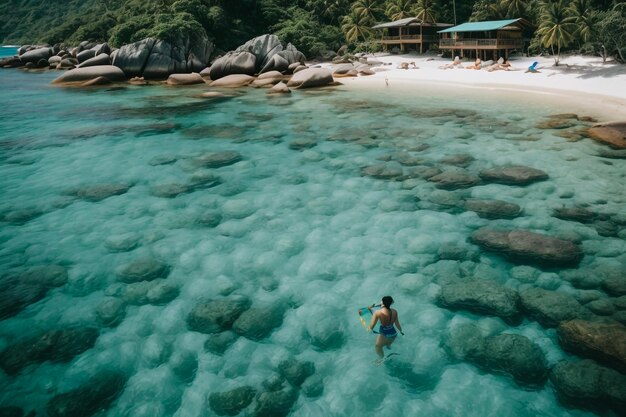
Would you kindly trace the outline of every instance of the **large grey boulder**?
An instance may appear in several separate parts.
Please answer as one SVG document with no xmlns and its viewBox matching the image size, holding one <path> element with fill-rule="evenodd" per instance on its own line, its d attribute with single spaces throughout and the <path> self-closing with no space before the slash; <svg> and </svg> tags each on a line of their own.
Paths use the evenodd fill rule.
<svg viewBox="0 0 626 417">
<path fill-rule="evenodd" d="M 79 63 L 82 63 L 96 56 L 96 51 L 94 50 L 88 49 L 90 50 L 86 50 L 82 51 L 76 55 L 77 60 L 78 58 Z"/>
<path fill-rule="evenodd" d="M 48 60 L 53 54 L 52 48 L 47 47 L 38 48 L 33 50 L 28 51 L 20 55 L 19 58 L 23 65 L 29 62 L 34 63 L 38 63 L 42 59 Z"/>
<path fill-rule="evenodd" d="M 268 61 L 259 72 L 264 73 L 272 71 L 276 71 L 280 72 L 287 71 L 289 66 L 289 62 L 283 57 L 278 53 L 271 57 Z"/>
<path fill-rule="evenodd" d="M 206 67 L 214 48 L 212 43 L 205 37 L 195 37 L 183 36 L 171 41 L 159 40 L 152 38 L 147 38 L 132 44 L 122 46 L 115 54 L 112 64 L 122 69 L 129 78 L 137 76 L 149 79 L 166 79 L 170 74 L 179 73 L 199 72 Z"/>
<path fill-rule="evenodd" d="M 116 371 L 103 371 L 98 374 L 87 381 L 83 385 L 76 389 L 55 396 L 47 403 L 47 415 L 51 417 L 87 417 L 96 414 L 98 411 L 107 409 L 109 406 L 119 395 L 122 392 L 127 379 L 125 375 Z"/>
<path fill-rule="evenodd" d="M 618 415 L 622 415 L 626 405 L 626 375 L 600 366 L 592 360 L 560 362 L 551 371 L 550 378 L 558 395 L 559 399 L 567 405 L 601 410 L 608 408 L 613 409 Z"/>
<path fill-rule="evenodd" d="M 482 228 L 472 234 L 470 240 L 486 250 L 499 253 L 516 262 L 538 264 L 552 267 L 559 266 L 576 266 L 584 256 L 579 246 L 570 241 L 551 237 L 531 232 L 519 230 L 513 231 L 498 231 L 488 228 Z"/>
<path fill-rule="evenodd" d="M 255 80 L 253 76 L 245 74 L 230 74 L 211 82 L 209 86 L 213 87 L 230 88 L 235 88 L 244 87 L 250 84 Z"/>
<path fill-rule="evenodd" d="M 251 76 L 256 73 L 256 58 L 254 54 L 246 51 L 236 51 L 234 52 L 230 52 L 216 60 L 210 67 L 210 78 L 214 81 L 229 75 L 239 74 L 243 74 Z"/>
<path fill-rule="evenodd" d="M 506 167 L 500 167 L 482 171 L 479 175 L 484 181 L 510 185 L 527 185 L 539 181 L 545 180 L 549 178 L 548 174 L 543 171 L 533 168 L 525 166 L 510 166 Z"/>
<path fill-rule="evenodd" d="M 626 374 L 626 326 L 618 323 L 612 324 L 585 321 L 581 320 L 573 320 L 559 324 L 557 331 L 560 343 L 564 349 L 581 356 L 596 360 L 625 374 Z"/>
<path fill-rule="evenodd" d="M 98 329 L 88 327 L 86 328 L 73 328 L 57 330 L 52 330 L 11 345 L 0 354 L 0 366 L 7 374 L 14 375 L 28 365 L 47 361 L 58 362 L 66 362 L 94 346 L 99 334 Z"/>
<path fill-rule="evenodd" d="M 79 68 L 106 65 L 111 65 L 111 60 L 108 54 L 101 54 L 93 57 L 82 62 L 78 67 Z"/>
<path fill-rule="evenodd" d="M 516 291 L 505 287 L 493 281 L 485 280 L 475 280 L 475 281 L 452 283 L 443 286 L 437 300 L 440 306 L 454 310 L 465 310 L 481 314 L 493 315 L 501 318 L 511 324 L 518 324 L 521 320 L 521 315 L 518 308 L 519 297 Z"/>
<path fill-rule="evenodd" d="M 545 327 L 557 327 L 561 322 L 576 319 L 587 319 L 592 317 L 592 314 L 570 295 L 564 293 L 546 290 L 539 288 L 532 288 L 519 292 L 520 300 L 522 308 L 528 317 L 535 320 Z"/>
<path fill-rule="evenodd" d="M 112 82 L 122 81 L 126 80 L 126 76 L 120 68 L 112 65 L 97 65 L 95 66 L 90 66 L 82 68 L 77 68 L 67 71 L 52 82 L 54 84 L 62 84 L 83 82 L 92 80 L 103 77 Z"/>
<path fill-rule="evenodd" d="M 294 74 L 287 84 L 288 87 L 297 88 L 307 88 L 325 86 L 333 83 L 334 81 L 331 71 L 329 69 L 321 68 L 308 68 Z"/>
<path fill-rule="evenodd" d="M 283 48 L 279 38 L 275 35 L 270 35 L 266 34 L 254 38 L 250 40 L 236 49 L 235 52 L 247 52 L 253 54 L 255 57 L 255 73 L 259 73 L 268 63 L 274 55 L 283 50 Z"/>
</svg>

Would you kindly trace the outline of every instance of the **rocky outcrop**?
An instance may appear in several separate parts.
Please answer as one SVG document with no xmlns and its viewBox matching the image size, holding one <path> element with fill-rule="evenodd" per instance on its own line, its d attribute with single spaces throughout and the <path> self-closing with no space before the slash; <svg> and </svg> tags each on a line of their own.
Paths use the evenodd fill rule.
<svg viewBox="0 0 626 417">
<path fill-rule="evenodd" d="M 294 74 L 287 84 L 288 87 L 297 88 L 307 88 L 325 86 L 335 83 L 330 70 L 322 68 L 308 68 Z"/>
<path fill-rule="evenodd" d="M 454 310 L 465 310 L 480 314 L 486 314 L 496 316 L 511 324 L 519 324 L 522 317 L 518 308 L 519 297 L 516 291 L 505 287 L 493 281 L 483 280 L 474 280 L 476 281 L 454 283 L 441 286 L 441 291 L 437 299 L 438 304 L 443 307 Z"/>
<path fill-rule="evenodd" d="M 516 262 L 536 264 L 550 267 L 567 266 L 576 266 L 584 256 L 579 246 L 570 241 L 555 238 L 527 231 L 498 231 L 484 227 L 471 235 L 471 241 L 486 250 L 499 253 Z"/>
<path fill-rule="evenodd" d="M 43 47 L 31 50 L 19 55 L 19 60 L 24 64 L 29 63 L 38 63 L 42 59 L 48 60 L 53 54 L 53 49 L 49 47 Z"/>
<path fill-rule="evenodd" d="M 213 44 L 205 37 L 200 37 L 193 39 L 183 37 L 170 42 L 153 38 L 147 38 L 132 44 L 122 46 L 116 53 L 113 60 L 113 64 L 123 70 L 128 78 L 138 76 L 147 79 L 166 79 L 170 74 L 181 73 L 199 72 L 206 67 L 214 48 Z"/>
<path fill-rule="evenodd" d="M 483 338 L 479 329 L 471 324 L 464 324 L 452 329 L 444 340 L 445 349 L 456 359 L 469 361 L 490 372 L 506 374 L 510 376 L 517 382 L 526 386 L 542 386 L 545 382 L 548 372 L 547 362 L 541 349 L 527 337 L 517 334 L 502 334 Z"/>
<path fill-rule="evenodd" d="M 286 72 L 290 65 L 296 63 L 303 63 L 305 59 L 304 55 L 297 50 L 294 46 L 290 44 L 284 49 L 278 37 L 274 35 L 263 35 L 250 40 L 236 49 L 219 58 L 211 65 L 210 72 L 210 76 L 212 80 L 217 80 L 223 77 L 234 74 L 242 74 L 253 75 L 273 71 Z"/>
<path fill-rule="evenodd" d="M 626 122 L 617 122 L 613 123 L 599 124 L 592 127 L 588 130 L 588 134 L 592 139 L 610 146 L 615 149 L 626 149 Z"/>
<path fill-rule="evenodd" d="M 125 384 L 127 379 L 125 375 L 119 372 L 113 371 L 103 371 L 90 379 L 78 388 L 68 392 L 54 396 L 47 404 L 47 415 L 51 417 L 65 417 L 92 416 L 100 410 L 107 409 L 112 402 L 116 399 L 123 390 Z"/>
<path fill-rule="evenodd" d="M 498 200 L 490 200 L 468 199 L 465 203 L 466 210 L 474 211 L 481 217 L 489 219 L 496 219 L 501 218 L 508 219 L 517 217 L 521 213 L 521 209 L 518 205 Z"/>
<path fill-rule="evenodd" d="M 59 362 L 66 362 L 94 346 L 99 334 L 98 330 L 94 328 L 68 328 L 70 329 L 53 330 L 17 343 L 10 346 L 0 354 L 0 367 L 7 373 L 11 375 L 17 374 L 23 368 L 31 364 L 41 363 L 46 361 Z"/>
<path fill-rule="evenodd" d="M 55 84 L 59 84 L 82 83 L 102 77 L 112 82 L 123 81 L 126 79 L 124 72 L 117 67 L 112 65 L 95 65 L 97 66 L 92 66 L 77 68 L 66 72 L 57 78 L 51 83 Z"/>
<path fill-rule="evenodd" d="M 538 181 L 542 181 L 549 178 L 548 174 L 543 171 L 533 168 L 525 166 L 510 166 L 508 167 L 500 167 L 482 171 L 479 175 L 486 182 L 491 182 L 509 185 L 527 185 Z"/>
<path fill-rule="evenodd" d="M 573 320 L 559 324 L 557 331 L 560 344 L 565 349 L 580 356 L 593 359 L 621 372 L 626 374 L 626 327 L 621 324 L 609 324 L 585 321 L 581 320 Z"/>
<path fill-rule="evenodd" d="M 187 318 L 188 327 L 192 330 L 207 334 L 218 333 L 230 329 L 235 321 L 238 319 L 241 314 L 249 308 L 250 304 L 249 300 L 244 297 L 233 297 L 231 298 L 204 302 L 195 306 L 189 314 Z"/>
<path fill-rule="evenodd" d="M 602 367 L 591 360 L 560 362 L 551 370 L 550 377 L 560 400 L 566 404 L 589 409 L 603 411 L 608 408 L 614 410 L 619 416 L 626 407 L 626 376 L 616 371 Z"/>
<path fill-rule="evenodd" d="M 593 315 L 570 295 L 554 291 L 550 291 L 539 288 L 533 288 L 519 292 L 522 309 L 528 317 L 539 322 L 543 327 L 556 327 L 562 322 L 577 319 L 585 319 L 589 318 Z"/>
</svg>

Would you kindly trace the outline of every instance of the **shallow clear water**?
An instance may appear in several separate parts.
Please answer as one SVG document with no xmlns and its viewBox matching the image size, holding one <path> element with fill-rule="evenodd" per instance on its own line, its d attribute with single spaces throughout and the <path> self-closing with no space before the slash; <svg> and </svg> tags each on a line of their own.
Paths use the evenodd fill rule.
<svg viewBox="0 0 626 417">
<path fill-rule="evenodd" d="M 12 46 L 0 46 L 0 58 L 2 58 L 15 55 L 17 54 L 17 49 L 19 48 Z"/>
<path fill-rule="evenodd" d="M 433 301 L 441 280 L 459 270 L 519 289 L 529 284 L 518 281 L 519 267 L 487 252 L 463 262 L 440 259 L 440 248 L 451 243 L 469 252 L 479 250 L 466 240 L 475 229 L 488 225 L 539 231 L 553 236 L 578 237 L 586 254 L 579 268 L 625 264 L 623 239 L 600 236 L 593 227 L 552 217 L 553 208 L 586 204 L 597 213 L 614 214 L 624 210 L 623 182 L 626 171 L 621 161 L 596 157 L 603 147 L 586 139 L 575 143 L 534 126 L 547 115 L 570 110 L 542 100 L 501 103 L 497 93 L 478 98 L 426 87 L 413 91 L 348 92 L 342 89 L 295 92 L 290 97 L 269 97 L 264 90 L 245 90 L 221 101 L 193 97 L 207 87 L 179 88 L 151 87 L 81 90 L 50 87 L 54 73 L 26 73 L 12 70 L 0 72 L 0 179 L 0 211 L 6 219 L 0 226 L 0 260 L 5 274 L 40 265 L 62 265 L 69 271 L 66 284 L 50 289 L 44 298 L 0 322 L 0 350 L 45 330 L 67 326 L 97 326 L 100 334 L 95 346 L 67 362 L 34 364 L 14 376 L 0 374 L 0 403 L 43 413 L 52 396 L 75 388 L 102 369 L 121 369 L 129 378 L 123 392 L 102 416 L 212 416 L 207 395 L 248 384 L 258 391 L 278 373 L 279 362 L 289 358 L 314 362 L 317 387 L 312 394 L 299 391 L 291 416 L 409 416 L 584 416 L 593 414 L 560 406 L 549 383 L 538 389 L 523 388 L 507 377 L 483 372 L 471 364 L 450 360 L 441 344 L 445 333 L 462 322 L 476 322 L 485 334 L 522 333 L 540 346 L 551 365 L 569 356 L 559 348 L 555 333 L 529 320 L 509 329 L 500 319 L 438 308 Z M 363 169 L 399 153 L 420 159 L 420 164 L 459 171 L 441 160 L 460 153 L 475 158 L 466 169 L 474 174 L 488 167 L 513 164 L 526 165 L 546 171 L 551 179 L 524 187 L 490 184 L 444 193 L 425 180 L 388 181 L 361 175 Z M 254 307 L 278 306 L 283 322 L 259 341 L 240 337 L 220 356 L 205 349 L 206 334 L 189 330 L 186 317 L 200 301 L 246 295 Z M 393 294 L 406 335 L 394 344 L 395 359 L 386 366 L 374 367 L 373 337 L 358 322 L 356 310 Z M 173 295 L 151 303 L 134 299 L 120 276 L 120 267 L 147 256 L 169 265 L 168 283 Z M 441 199 L 470 198 L 505 200 L 522 206 L 523 216 L 510 220 L 485 220 L 470 211 L 450 209 Z M 103 326 L 96 311 L 102 300 L 114 297 L 129 301 L 119 326 Z M 99 184 L 123 184 L 129 191 L 96 201 L 74 197 L 78 188 Z M 582 295 L 554 270 L 538 271 L 537 287 Z M 218 150 L 241 153 L 242 161 L 217 168 L 203 168 L 197 157 Z M 193 185 L 213 174 L 222 181 L 215 187 Z M 314 147 L 293 150 L 296 139 L 316 142 Z M 183 378 L 180 370 L 189 358 L 191 372 Z"/>
</svg>

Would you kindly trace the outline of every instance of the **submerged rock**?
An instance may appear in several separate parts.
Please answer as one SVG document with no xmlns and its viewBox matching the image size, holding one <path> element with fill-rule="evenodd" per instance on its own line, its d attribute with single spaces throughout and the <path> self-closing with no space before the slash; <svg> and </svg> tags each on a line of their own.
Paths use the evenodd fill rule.
<svg viewBox="0 0 626 417">
<path fill-rule="evenodd" d="M 252 340 L 261 340 L 268 336 L 276 328 L 282 325 L 284 311 L 278 307 L 273 305 L 266 307 L 258 307 L 252 308 L 242 313 L 233 324 L 233 330 L 238 334 Z"/>
<path fill-rule="evenodd" d="M 193 159 L 193 162 L 196 166 L 208 168 L 217 168 L 226 166 L 231 165 L 238 162 L 242 160 L 242 156 L 239 152 L 233 151 L 222 151 L 220 152 L 211 152 L 203 154 Z"/>
<path fill-rule="evenodd" d="M 167 283 L 164 279 L 157 279 L 153 281 L 143 281 L 129 284 L 123 291 L 123 299 L 130 304 L 137 305 L 143 305 L 147 304 L 160 305 L 167 304 L 178 296 L 179 292 L 177 287 Z"/>
<path fill-rule="evenodd" d="M 80 387 L 68 392 L 54 396 L 47 404 L 47 412 L 50 417 L 85 417 L 93 415 L 101 410 L 107 409 L 109 406 L 122 392 L 127 379 L 125 375 L 119 372 L 111 371 L 103 371 L 96 375 Z"/>
<path fill-rule="evenodd" d="M 479 329 L 470 323 L 453 328 L 444 340 L 447 351 L 456 359 L 469 361 L 490 372 L 506 374 L 510 376 L 517 382 L 526 386 L 541 386 L 545 383 L 548 373 L 548 364 L 542 351 L 538 346 L 525 336 L 507 333 L 483 338 Z"/>
<path fill-rule="evenodd" d="M 46 361 L 59 362 L 66 362 L 94 346 L 99 334 L 98 330 L 94 328 L 87 327 L 83 328 L 73 328 L 49 331 L 38 336 L 33 337 L 21 342 L 11 345 L 0 354 L 0 367 L 8 374 L 12 375 L 16 374 L 25 367 L 31 364 L 41 363 Z"/>
<path fill-rule="evenodd" d="M 234 416 L 240 413 L 244 409 L 250 405 L 256 394 L 256 391 L 251 386 L 243 386 L 228 391 L 211 393 L 209 396 L 209 406 L 215 413 L 221 416 L 227 415 L 230 416 Z"/>
<path fill-rule="evenodd" d="M 485 182 L 492 182 L 509 185 L 527 185 L 538 181 L 542 181 L 549 178 L 548 174 L 543 171 L 533 168 L 525 166 L 510 166 L 508 167 L 500 167 L 482 171 L 479 175 Z"/>
<path fill-rule="evenodd" d="M 481 314 L 493 315 L 501 318 L 510 324 L 519 324 L 522 317 L 518 308 L 519 297 L 516 291 L 502 286 L 494 281 L 484 280 L 474 280 L 476 281 L 454 283 L 443 285 L 440 293 L 438 297 L 438 304 L 443 307 L 455 310 L 465 310 Z"/>
<path fill-rule="evenodd" d="M 498 200 L 488 200 L 470 199 L 465 202 L 465 209 L 476 212 L 481 217 L 489 219 L 506 218 L 504 219 L 514 218 L 520 215 L 521 209 L 518 205 Z"/>
<path fill-rule="evenodd" d="M 187 324 L 190 329 L 198 332 L 211 334 L 229 330 L 242 313 L 248 309 L 250 305 L 249 299 L 242 297 L 233 297 L 231 298 L 204 302 L 195 306 L 189 314 L 187 318 Z"/>
<path fill-rule="evenodd" d="M 401 167 L 387 164 L 381 164 L 379 165 L 369 166 L 362 169 L 361 173 L 365 176 L 369 176 L 374 178 L 386 180 L 390 180 L 401 177 L 403 175 L 403 171 Z"/>
<path fill-rule="evenodd" d="M 606 144 L 615 149 L 626 149 L 626 122 L 617 122 L 613 123 L 598 124 L 589 129 L 588 134 L 591 138 L 602 143 Z"/>
<path fill-rule="evenodd" d="M 282 362 L 278 366 L 279 372 L 289 383 L 295 387 L 301 386 L 305 381 L 309 377 L 315 373 L 315 366 L 313 362 L 301 362 L 294 359 L 290 359 Z"/>
<path fill-rule="evenodd" d="M 575 299 L 567 294 L 538 288 L 532 288 L 519 292 L 522 308 L 530 318 L 535 320 L 545 327 L 557 327 L 561 322 L 576 319 L 584 319 L 589 318 L 593 315 Z"/>
<path fill-rule="evenodd" d="M 622 324 L 610 324 L 591 322 L 580 320 L 571 320 L 573 321 L 564 322 L 559 325 L 557 330 L 560 344 L 565 349 L 575 354 L 595 360 L 626 374 L 626 327 Z"/>
<path fill-rule="evenodd" d="M 152 257 L 143 257 L 127 264 L 120 266 L 117 270 L 117 275 L 122 282 L 131 283 L 143 281 L 149 281 L 167 276 L 169 272 L 169 266 L 159 261 Z"/>
<path fill-rule="evenodd" d="M 579 246 L 570 241 L 555 238 L 527 231 L 498 231 L 487 228 L 482 228 L 472 234 L 470 240 L 486 250 L 499 253 L 516 262 L 527 262 L 547 266 L 576 266 L 584 256 Z"/>
<path fill-rule="evenodd" d="M 108 297 L 101 301 L 96 308 L 96 314 L 101 324 L 106 327 L 115 327 L 123 321 L 126 309 L 126 304 L 120 299 L 112 297 Z"/>
<path fill-rule="evenodd" d="M 286 389 L 284 390 L 263 392 L 257 395 L 256 400 L 255 415 L 258 417 L 284 417 L 289 415 L 291 409 L 298 397 L 297 391 L 293 389 Z"/>
<path fill-rule="evenodd" d="M 454 172 L 448 171 L 428 178 L 427 180 L 434 183 L 437 188 L 448 190 L 453 190 L 463 188 L 468 188 L 478 184 L 481 180 L 476 176 L 466 172 Z"/>
<path fill-rule="evenodd" d="M 612 409 L 619 414 L 626 408 L 626 376 L 616 371 L 602 367 L 591 360 L 560 362 L 551 370 L 550 377 L 560 400 L 566 404 L 589 409 Z"/>
<path fill-rule="evenodd" d="M 569 220 L 576 221 L 582 223 L 589 223 L 593 221 L 596 217 L 594 213 L 590 210 L 582 207 L 571 207 L 567 208 L 558 208 L 554 210 L 554 217 L 565 220 Z"/>
<path fill-rule="evenodd" d="M 101 184 L 88 186 L 69 191 L 69 194 L 91 202 L 97 202 L 113 196 L 125 194 L 130 188 L 130 186 L 125 184 Z"/>
<path fill-rule="evenodd" d="M 212 353 L 217 355 L 221 355 L 237 340 L 238 336 L 237 334 L 231 331 L 225 331 L 215 334 L 210 334 L 205 342 L 204 346 L 205 350 Z"/>
<path fill-rule="evenodd" d="M 127 252 L 132 250 L 136 248 L 139 244 L 140 237 L 136 234 L 131 232 L 132 233 L 127 233 L 108 237 L 105 241 L 104 244 L 108 251 L 113 252 Z"/>
<path fill-rule="evenodd" d="M 166 82 L 169 85 L 185 85 L 204 84 L 204 80 L 200 74 L 194 72 L 194 73 L 175 74 L 171 74 L 168 78 Z"/>
</svg>

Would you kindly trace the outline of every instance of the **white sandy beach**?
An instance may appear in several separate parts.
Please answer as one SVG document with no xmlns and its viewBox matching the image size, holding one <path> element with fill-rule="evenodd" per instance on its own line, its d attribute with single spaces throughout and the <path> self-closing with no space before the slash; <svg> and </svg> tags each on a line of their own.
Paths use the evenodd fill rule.
<svg viewBox="0 0 626 417">
<path fill-rule="evenodd" d="M 440 70 L 440 66 L 451 63 L 450 59 L 413 54 L 396 55 L 388 54 L 376 54 L 367 56 L 391 65 L 378 66 L 374 75 L 337 79 L 348 87 L 353 87 L 405 89 L 409 84 L 436 85 L 440 88 L 451 87 L 460 89 L 465 88 L 478 88 L 482 92 L 490 90 L 529 92 L 536 98 L 537 93 L 542 94 L 542 100 L 553 100 L 557 103 L 565 100 L 574 105 L 579 104 L 583 107 L 599 110 L 607 119 L 626 119 L 626 66 L 610 61 L 603 65 L 601 57 L 575 56 L 562 56 L 560 66 L 554 66 L 553 57 L 513 57 L 508 61 L 512 64 L 510 72 L 501 70 L 489 72 L 484 65 L 481 70 L 465 69 L 474 61 L 462 60 L 461 68 Z M 526 73 L 525 71 L 534 61 L 538 61 L 538 73 Z M 400 63 L 414 63 L 417 68 L 399 69 Z"/>
</svg>

